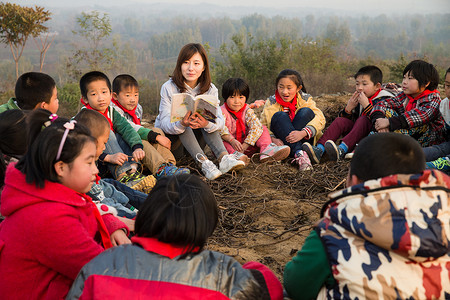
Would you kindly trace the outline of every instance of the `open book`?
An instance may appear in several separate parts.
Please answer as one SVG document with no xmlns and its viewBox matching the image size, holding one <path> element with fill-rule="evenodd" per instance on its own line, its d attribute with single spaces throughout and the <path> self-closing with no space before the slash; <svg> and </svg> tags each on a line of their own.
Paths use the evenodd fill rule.
<svg viewBox="0 0 450 300">
<path fill-rule="evenodd" d="M 193 113 L 197 112 L 207 120 L 214 123 L 216 118 L 218 100 L 216 96 L 210 95 L 199 95 L 195 97 L 187 93 L 172 94 L 171 111 L 171 122 L 181 121 L 189 110 Z"/>
</svg>

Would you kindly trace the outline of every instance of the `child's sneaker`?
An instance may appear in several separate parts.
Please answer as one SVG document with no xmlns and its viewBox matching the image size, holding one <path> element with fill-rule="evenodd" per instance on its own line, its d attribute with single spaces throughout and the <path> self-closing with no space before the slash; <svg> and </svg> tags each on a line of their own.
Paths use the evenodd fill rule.
<svg viewBox="0 0 450 300">
<path fill-rule="evenodd" d="M 163 164 L 162 164 L 156 173 L 155 176 L 156 179 L 159 179 L 164 176 L 170 176 L 182 174 L 190 174 L 190 170 L 188 168 L 184 168 L 178 167 L 170 163 L 165 163 Z"/>
<path fill-rule="evenodd" d="M 199 153 L 196 156 L 197 161 L 201 163 L 201 168 L 204 175 L 208 180 L 213 180 L 221 176 L 222 172 L 217 168 L 215 164 L 206 158 L 203 154 Z"/>
<path fill-rule="evenodd" d="M 231 155 L 235 155 L 233 156 L 238 160 L 240 160 L 244 162 L 245 166 L 247 166 L 250 162 L 250 158 L 246 155 L 238 151 L 236 151 Z"/>
<path fill-rule="evenodd" d="M 298 164 L 299 168 L 299 172 L 300 171 L 312 170 L 312 166 L 311 162 L 307 153 L 302 150 L 298 150 L 294 156 L 294 160 L 293 158 L 292 163 Z"/>
<path fill-rule="evenodd" d="M 329 160 L 333 161 L 337 161 L 341 160 L 344 156 L 345 155 L 344 150 L 336 145 L 333 140 L 327 140 L 324 145 L 326 153 L 327 153 Z"/>
<path fill-rule="evenodd" d="M 241 160 L 236 159 L 234 155 L 232 154 L 228 154 L 223 156 L 219 164 L 219 169 L 223 174 L 233 170 L 237 170 L 241 169 L 245 167 L 245 163 Z"/>
<path fill-rule="evenodd" d="M 319 148 L 315 146 L 313 146 L 309 143 L 308 142 L 304 142 L 302 146 L 304 152 L 305 151 L 307 153 L 312 163 L 317 164 L 319 163 L 322 156 L 324 152 Z"/>
<path fill-rule="evenodd" d="M 264 162 L 270 159 L 272 159 L 276 161 L 280 161 L 286 158 L 287 158 L 290 153 L 290 147 L 286 145 L 281 146 L 277 146 L 275 143 L 271 143 L 261 152 L 260 161 L 260 162 Z"/>
<path fill-rule="evenodd" d="M 156 183 L 156 179 L 153 175 L 146 176 L 137 171 L 131 174 L 126 174 L 118 181 L 122 183 L 123 183 L 133 189 L 136 190 L 143 192 L 147 194 L 150 192 Z"/>
<path fill-rule="evenodd" d="M 435 169 L 448 173 L 450 170 L 450 161 L 448 157 L 442 157 L 430 162 L 426 162 L 426 169 Z"/>
</svg>

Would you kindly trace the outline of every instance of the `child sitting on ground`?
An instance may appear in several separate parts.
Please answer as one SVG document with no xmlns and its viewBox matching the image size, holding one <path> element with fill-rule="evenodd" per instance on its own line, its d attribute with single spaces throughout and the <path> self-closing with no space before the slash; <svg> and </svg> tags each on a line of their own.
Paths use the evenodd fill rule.
<svg viewBox="0 0 450 300">
<path fill-rule="evenodd" d="M 444 79 L 444 85 L 445 93 L 447 97 L 441 101 L 440 107 L 440 111 L 444 119 L 446 126 L 446 141 L 438 145 L 429 146 L 424 148 L 425 157 L 427 162 L 427 168 L 438 169 L 447 173 L 450 173 L 450 143 L 449 139 L 450 135 L 450 99 L 449 101 L 450 93 L 450 68 L 448 68 L 445 74 Z"/>
<path fill-rule="evenodd" d="M 96 178 L 98 170 L 95 164 L 96 142 L 90 135 L 89 129 L 63 118 L 48 118 L 48 111 L 37 110 L 30 113 L 28 131 L 28 150 L 17 164 L 10 164 L 6 172 L 5 183 L 1 200 L 1 213 L 6 217 L 0 227 L 0 268 L 2 272 L 0 279 L 0 296 L 5 299 L 26 299 L 32 297 L 36 299 L 64 299 L 73 281 L 82 267 L 105 249 L 117 244 L 129 243 L 126 233 L 128 228 L 111 214 L 101 214 L 90 198 L 86 195 Z"/>
<path fill-rule="evenodd" d="M 176 161 L 170 149 L 171 147 L 171 141 L 166 137 L 161 129 L 155 128 L 151 129 L 141 126 L 141 120 L 143 112 L 142 106 L 139 103 L 139 85 L 135 78 L 127 74 L 123 74 L 115 77 L 112 84 L 113 93 L 112 94 L 113 98 L 110 104 L 124 117 L 125 117 L 141 137 L 143 145 L 143 149 L 146 154 L 142 161 L 143 165 L 147 167 L 157 179 L 162 176 L 179 174 L 184 173 L 190 173 L 189 169 L 185 168 L 179 168 L 175 167 Z"/>
<path fill-rule="evenodd" d="M 400 133 L 409 135 L 418 140 L 422 147 L 440 144 L 445 141 L 445 122 L 439 110 L 441 99 L 439 93 L 436 89 L 439 82 L 439 76 L 436 69 L 433 65 L 421 60 L 414 60 L 407 65 L 403 71 L 402 92 L 393 98 L 386 99 L 377 103 L 374 107 L 370 116 L 375 129 L 379 132 L 385 132 L 394 131 Z"/>
<path fill-rule="evenodd" d="M 15 87 L 15 98 L 11 98 L 8 102 L 0 106 L 0 113 L 12 109 L 33 110 L 39 108 L 46 109 L 53 113 L 56 113 L 59 107 L 59 102 L 57 98 L 57 93 L 56 84 L 52 77 L 44 73 L 34 72 L 23 73 L 17 80 Z"/>
<path fill-rule="evenodd" d="M 139 212 L 136 221 L 135 235 L 132 239 L 133 244 L 112 249 L 95 258 L 81 270 L 66 299 L 92 298 L 117 299 L 134 298 L 175 299 L 283 299 L 282 287 L 275 275 L 265 266 L 256 262 L 248 262 L 243 266 L 234 259 L 224 254 L 204 249 L 207 240 L 212 234 L 218 221 L 218 208 L 213 192 L 205 182 L 195 175 L 182 174 L 182 175 L 163 177 L 157 183 Z"/>
<path fill-rule="evenodd" d="M 278 146 L 287 145 L 291 148 L 290 155 L 294 157 L 294 162 L 298 164 L 300 171 L 308 170 L 312 168 L 310 160 L 306 152 L 302 151 L 302 144 L 308 141 L 313 144 L 320 137 L 325 126 L 325 118 L 321 110 L 317 107 L 315 102 L 310 95 L 306 93 L 306 89 L 299 73 L 295 70 L 287 69 L 280 72 L 276 80 L 276 90 L 275 95 L 271 96 L 266 102 L 261 117 L 261 123 L 270 129 L 272 142 Z"/>
<path fill-rule="evenodd" d="M 250 93 L 248 84 L 242 78 L 230 78 L 222 85 L 222 96 L 225 102 L 221 107 L 225 121 L 225 125 L 221 131 L 221 135 L 225 147 L 230 154 L 235 153 L 240 156 L 243 152 L 247 157 L 252 155 L 257 152 L 261 152 L 260 161 L 263 162 L 269 159 L 280 161 L 286 158 L 290 154 L 290 149 L 287 145 L 279 146 L 272 143 L 267 127 L 262 125 L 260 121 L 254 112 L 246 102 Z"/>
<path fill-rule="evenodd" d="M 101 179 L 92 185 L 90 190 L 87 194 L 95 200 L 99 202 L 115 208 L 117 211 L 119 217 L 133 218 L 136 216 L 137 210 L 145 200 L 148 194 L 133 190 L 132 198 L 127 196 L 120 190 L 127 188 L 125 185 L 117 181 L 117 184 L 113 184 L 107 179 Z M 109 123 L 103 115 L 94 110 L 82 109 L 74 118 L 78 124 L 85 126 L 90 129 L 91 134 L 96 140 L 96 148 L 97 152 L 96 159 L 100 156 L 104 149 L 108 139 L 110 131 Z M 115 187 L 122 185 L 121 189 Z M 123 221 L 130 227 L 130 224 L 122 220 Z"/>
<path fill-rule="evenodd" d="M 381 89 L 382 83 L 382 72 L 377 66 L 364 66 L 354 76 L 356 83 L 356 90 L 345 107 L 327 129 L 318 141 L 316 147 L 307 142 L 303 143 L 303 150 L 307 152 L 310 159 L 313 164 L 319 163 L 324 153 L 326 152 L 330 160 L 335 161 L 342 159 L 347 152 L 352 152 L 354 148 L 359 141 L 370 133 L 372 126 L 369 117 L 372 107 L 381 100 L 395 96 L 386 90 Z M 334 143 L 342 136 L 344 136 L 338 146 Z"/>
<path fill-rule="evenodd" d="M 322 208 L 321 219 L 315 228 L 306 239 L 302 248 L 284 269 L 284 286 L 291 299 L 448 299 L 450 271 L 449 267 L 450 261 L 449 250 L 450 234 L 449 229 L 450 215 L 448 211 L 450 180 L 448 176 L 438 171 L 424 170 L 425 159 L 422 149 L 416 140 L 408 136 L 394 133 L 372 134 L 363 139 L 355 150 L 348 175 L 346 189 L 332 193 L 330 199 Z"/>
<path fill-rule="evenodd" d="M 93 71 L 83 75 L 80 80 L 81 101 L 85 108 L 96 110 L 106 117 L 110 125 L 110 133 L 105 150 L 99 158 L 100 161 L 105 162 L 109 170 L 115 179 L 130 186 L 134 189 L 149 193 L 155 182 L 155 178 L 151 175 L 146 177 L 137 170 L 139 161 L 145 157 L 141 138 L 127 120 L 118 113 L 114 108 L 110 106 L 111 98 L 111 84 L 107 76 L 101 72 Z M 132 161 L 128 160 L 131 155 Z"/>
</svg>

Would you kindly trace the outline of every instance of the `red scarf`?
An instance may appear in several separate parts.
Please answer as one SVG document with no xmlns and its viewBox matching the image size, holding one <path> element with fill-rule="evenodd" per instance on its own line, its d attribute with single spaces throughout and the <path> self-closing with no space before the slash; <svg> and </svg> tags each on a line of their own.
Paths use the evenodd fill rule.
<svg viewBox="0 0 450 300">
<path fill-rule="evenodd" d="M 244 105 L 238 112 L 231 110 L 228 106 L 226 102 L 225 103 L 225 107 L 229 113 L 230 113 L 236 117 L 236 139 L 241 143 L 245 142 L 244 141 L 245 135 L 245 124 L 243 114 L 247 106 L 247 104 Z"/>
<path fill-rule="evenodd" d="M 96 110 L 89 105 L 82 97 L 80 100 L 80 101 L 87 109 L 91 109 L 96 111 L 100 113 L 105 116 L 108 121 L 110 125 L 110 129 L 113 131 L 114 131 L 113 128 L 112 120 L 110 118 L 108 114 L 108 107 L 103 113 L 97 110 Z"/>
<path fill-rule="evenodd" d="M 422 97 L 426 96 L 432 93 L 437 92 L 437 90 L 432 91 L 428 90 L 424 90 L 423 92 L 416 97 L 414 99 L 412 96 L 405 94 L 408 99 L 409 99 L 408 103 L 406 107 L 406 111 L 409 111 L 415 109 L 417 100 Z"/>
<path fill-rule="evenodd" d="M 112 248 L 112 244 L 108 230 L 107 230 L 99 211 L 97 207 L 92 201 L 89 197 L 84 197 L 88 202 L 92 203 L 94 216 L 97 222 L 98 228 L 101 238 L 103 246 L 105 249 Z"/>
<path fill-rule="evenodd" d="M 373 104 L 372 100 L 380 93 L 381 89 L 379 89 L 373 94 L 375 95 L 373 95 L 368 99 L 371 105 L 373 106 Z"/>
<path fill-rule="evenodd" d="M 141 122 L 139 118 L 137 117 L 136 112 L 137 104 L 136 106 L 133 110 L 129 110 L 122 106 L 119 101 L 118 101 L 113 98 L 112 97 L 111 101 L 120 108 L 126 113 L 128 113 L 132 118 L 134 123 L 138 125 L 141 125 Z"/>
<path fill-rule="evenodd" d="M 156 253 L 169 258 L 172 259 L 180 255 L 187 253 L 187 247 L 181 247 L 171 244 L 162 242 L 155 238 L 151 237 L 146 237 L 132 236 L 131 241 L 135 244 L 141 245 L 145 250 Z M 195 247 L 193 250 L 194 253 L 199 251 L 200 249 L 199 247 Z"/>
<path fill-rule="evenodd" d="M 291 102 L 285 102 L 281 97 L 278 92 L 277 90 L 275 94 L 275 95 L 277 103 L 278 103 L 283 107 L 287 107 L 289 110 L 289 117 L 292 122 L 295 116 L 297 101 L 297 93 Z"/>
</svg>

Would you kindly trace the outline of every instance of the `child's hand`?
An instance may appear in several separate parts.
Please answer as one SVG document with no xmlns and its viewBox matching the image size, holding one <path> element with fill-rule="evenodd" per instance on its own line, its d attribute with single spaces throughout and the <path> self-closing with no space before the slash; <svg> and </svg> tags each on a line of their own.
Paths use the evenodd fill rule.
<svg viewBox="0 0 450 300">
<path fill-rule="evenodd" d="M 191 117 L 190 126 L 192 129 L 196 129 L 203 128 L 207 126 L 209 122 L 198 113 L 196 111 Z"/>
<path fill-rule="evenodd" d="M 190 120 L 192 113 L 191 111 L 188 111 L 180 122 L 181 122 L 181 125 L 185 127 L 189 127 L 190 125 Z"/>
<path fill-rule="evenodd" d="M 117 218 L 125 224 L 131 232 L 134 232 L 135 228 L 135 220 L 117 216 L 116 218 Z"/>
<path fill-rule="evenodd" d="M 171 148 L 171 140 L 168 138 L 162 135 L 159 135 L 156 137 L 156 141 L 161 145 L 164 147 L 165 147 L 170 150 Z"/>
<path fill-rule="evenodd" d="M 359 98 L 358 96 L 358 101 L 361 105 L 364 109 L 365 108 L 369 105 L 369 101 L 366 95 L 362 92 L 361 91 Z"/>
<path fill-rule="evenodd" d="M 265 105 L 265 100 L 255 100 L 255 102 L 250 104 L 249 103 L 249 107 L 253 109 L 256 108 L 260 107 Z"/>
<path fill-rule="evenodd" d="M 111 234 L 110 238 L 113 245 L 114 246 L 116 246 L 124 244 L 131 244 L 131 242 L 129 238 L 128 238 L 126 234 L 122 229 L 118 229 Z"/>
<path fill-rule="evenodd" d="M 240 152 L 243 153 L 243 147 L 241 143 L 237 140 L 233 138 L 230 142 L 230 143 L 235 150 Z"/>
<path fill-rule="evenodd" d="M 133 158 L 133 160 L 137 162 L 141 160 L 145 157 L 145 153 L 142 149 L 138 148 L 139 149 L 134 150 L 132 154 Z"/>
<path fill-rule="evenodd" d="M 294 130 L 293 132 L 292 130 L 286 138 L 286 141 L 289 143 L 293 143 L 297 142 L 301 140 L 307 136 L 307 134 L 304 130 L 298 131 L 299 130 Z"/>
<path fill-rule="evenodd" d="M 374 126 L 378 133 L 379 132 L 389 132 L 389 127 L 390 123 L 388 118 L 380 118 L 375 121 L 375 125 Z"/>
<path fill-rule="evenodd" d="M 110 154 L 106 155 L 104 161 L 107 162 L 121 166 L 122 166 L 124 162 L 128 161 L 128 155 L 118 152 L 120 153 Z"/>
<path fill-rule="evenodd" d="M 282 146 L 284 145 L 283 141 L 277 138 L 273 137 L 271 137 L 272 143 L 276 144 L 278 146 Z"/>
<path fill-rule="evenodd" d="M 352 110 L 357 106 L 359 102 L 358 99 L 360 95 L 360 92 L 356 91 L 354 93 L 348 101 L 347 105 L 345 109 L 347 113 L 351 113 Z"/>
</svg>

